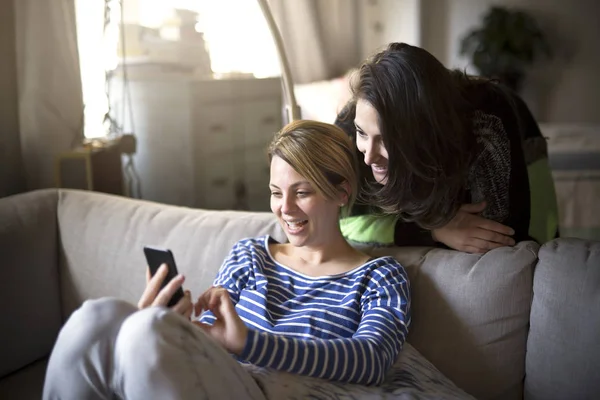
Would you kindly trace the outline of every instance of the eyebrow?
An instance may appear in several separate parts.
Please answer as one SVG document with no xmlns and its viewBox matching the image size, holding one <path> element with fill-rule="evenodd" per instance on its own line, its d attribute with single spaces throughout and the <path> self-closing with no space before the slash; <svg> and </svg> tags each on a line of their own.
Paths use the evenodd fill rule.
<svg viewBox="0 0 600 400">
<path fill-rule="evenodd" d="M 303 184 L 307 184 L 310 185 L 310 182 L 306 181 L 302 181 L 295 183 L 291 185 L 292 188 L 297 187 Z M 270 183 L 269 186 L 271 188 L 279 189 L 279 187 L 277 185 Z"/>
</svg>

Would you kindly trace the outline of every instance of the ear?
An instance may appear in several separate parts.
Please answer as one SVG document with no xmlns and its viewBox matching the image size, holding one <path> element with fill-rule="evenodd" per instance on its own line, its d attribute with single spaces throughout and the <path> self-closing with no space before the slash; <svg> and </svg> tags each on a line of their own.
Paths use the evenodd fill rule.
<svg viewBox="0 0 600 400">
<path fill-rule="evenodd" d="M 340 206 L 346 206 L 348 203 L 350 196 L 351 187 L 347 181 L 343 181 L 339 186 L 339 196 Z"/>
</svg>

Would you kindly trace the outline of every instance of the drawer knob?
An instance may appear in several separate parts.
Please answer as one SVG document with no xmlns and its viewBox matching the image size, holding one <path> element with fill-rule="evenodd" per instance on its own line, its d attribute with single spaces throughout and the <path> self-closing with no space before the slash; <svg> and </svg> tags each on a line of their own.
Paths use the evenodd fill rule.
<svg viewBox="0 0 600 400">
<path fill-rule="evenodd" d="M 228 179 L 226 178 L 216 178 L 211 181 L 211 186 L 220 187 L 226 186 L 228 182 Z"/>
<path fill-rule="evenodd" d="M 220 124 L 216 124 L 214 125 L 213 125 L 209 128 L 211 132 L 219 133 L 225 131 L 225 129 L 224 125 Z"/>
<path fill-rule="evenodd" d="M 275 117 L 271 116 L 267 116 L 263 118 L 261 122 L 263 123 L 261 124 L 267 125 L 275 123 Z"/>
</svg>

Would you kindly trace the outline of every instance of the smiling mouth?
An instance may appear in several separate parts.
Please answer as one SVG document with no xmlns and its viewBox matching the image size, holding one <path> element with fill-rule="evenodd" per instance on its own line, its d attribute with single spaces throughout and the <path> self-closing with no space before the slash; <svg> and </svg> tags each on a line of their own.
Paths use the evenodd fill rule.
<svg viewBox="0 0 600 400">
<path fill-rule="evenodd" d="M 290 230 L 297 230 L 301 228 L 308 223 L 308 220 L 289 221 L 285 221 L 284 219 L 285 224 L 287 225 Z"/>
<path fill-rule="evenodd" d="M 381 174 L 383 174 L 387 172 L 387 166 L 383 167 L 381 166 L 371 165 L 372 170 L 376 173 Z"/>
</svg>

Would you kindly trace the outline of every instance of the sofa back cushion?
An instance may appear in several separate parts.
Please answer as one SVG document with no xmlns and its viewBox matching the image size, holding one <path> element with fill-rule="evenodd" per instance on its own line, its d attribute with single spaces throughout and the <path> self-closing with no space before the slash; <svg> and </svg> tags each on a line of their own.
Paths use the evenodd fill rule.
<svg viewBox="0 0 600 400">
<path fill-rule="evenodd" d="M 86 299 L 107 296 L 112 296 L 136 303 L 144 289 L 146 263 L 143 251 L 144 244 L 172 249 L 179 271 L 187 277 L 183 288 L 191 290 L 193 296 L 197 296 L 211 285 L 222 262 L 236 241 L 246 237 L 270 234 L 280 241 L 286 238 L 271 213 L 224 212 L 189 209 L 89 192 L 62 190 L 59 195 L 58 218 L 61 245 L 60 264 L 64 315 L 67 316 Z"/>
<path fill-rule="evenodd" d="M 3 322 L 0 332 L 0 377 L 4 376 L 48 355 L 51 350 L 61 325 L 60 295 L 58 270 L 56 209 L 57 205 L 57 190 L 42 190 L 0 199 L 0 252 L 2 265 L 0 269 L 0 312 Z"/>
<path fill-rule="evenodd" d="M 546 243 L 539 251 L 539 262 L 535 271 L 533 288 L 534 295 L 531 313 L 531 324 L 527 347 L 525 393 L 525 400 L 582 399 L 600 399 L 600 242 L 596 242 L 570 238 L 562 238 Z"/>
<path fill-rule="evenodd" d="M 522 397 L 528 325 L 532 295 L 532 278 L 538 245 L 532 242 L 521 242 L 517 246 L 495 249 L 482 256 L 441 249 L 412 248 L 394 249 L 377 249 L 370 252 L 377 255 L 386 254 L 395 256 L 407 269 L 411 284 L 413 316 L 408 341 L 443 373 L 462 389 L 480 399 L 517 399 Z"/>
</svg>

